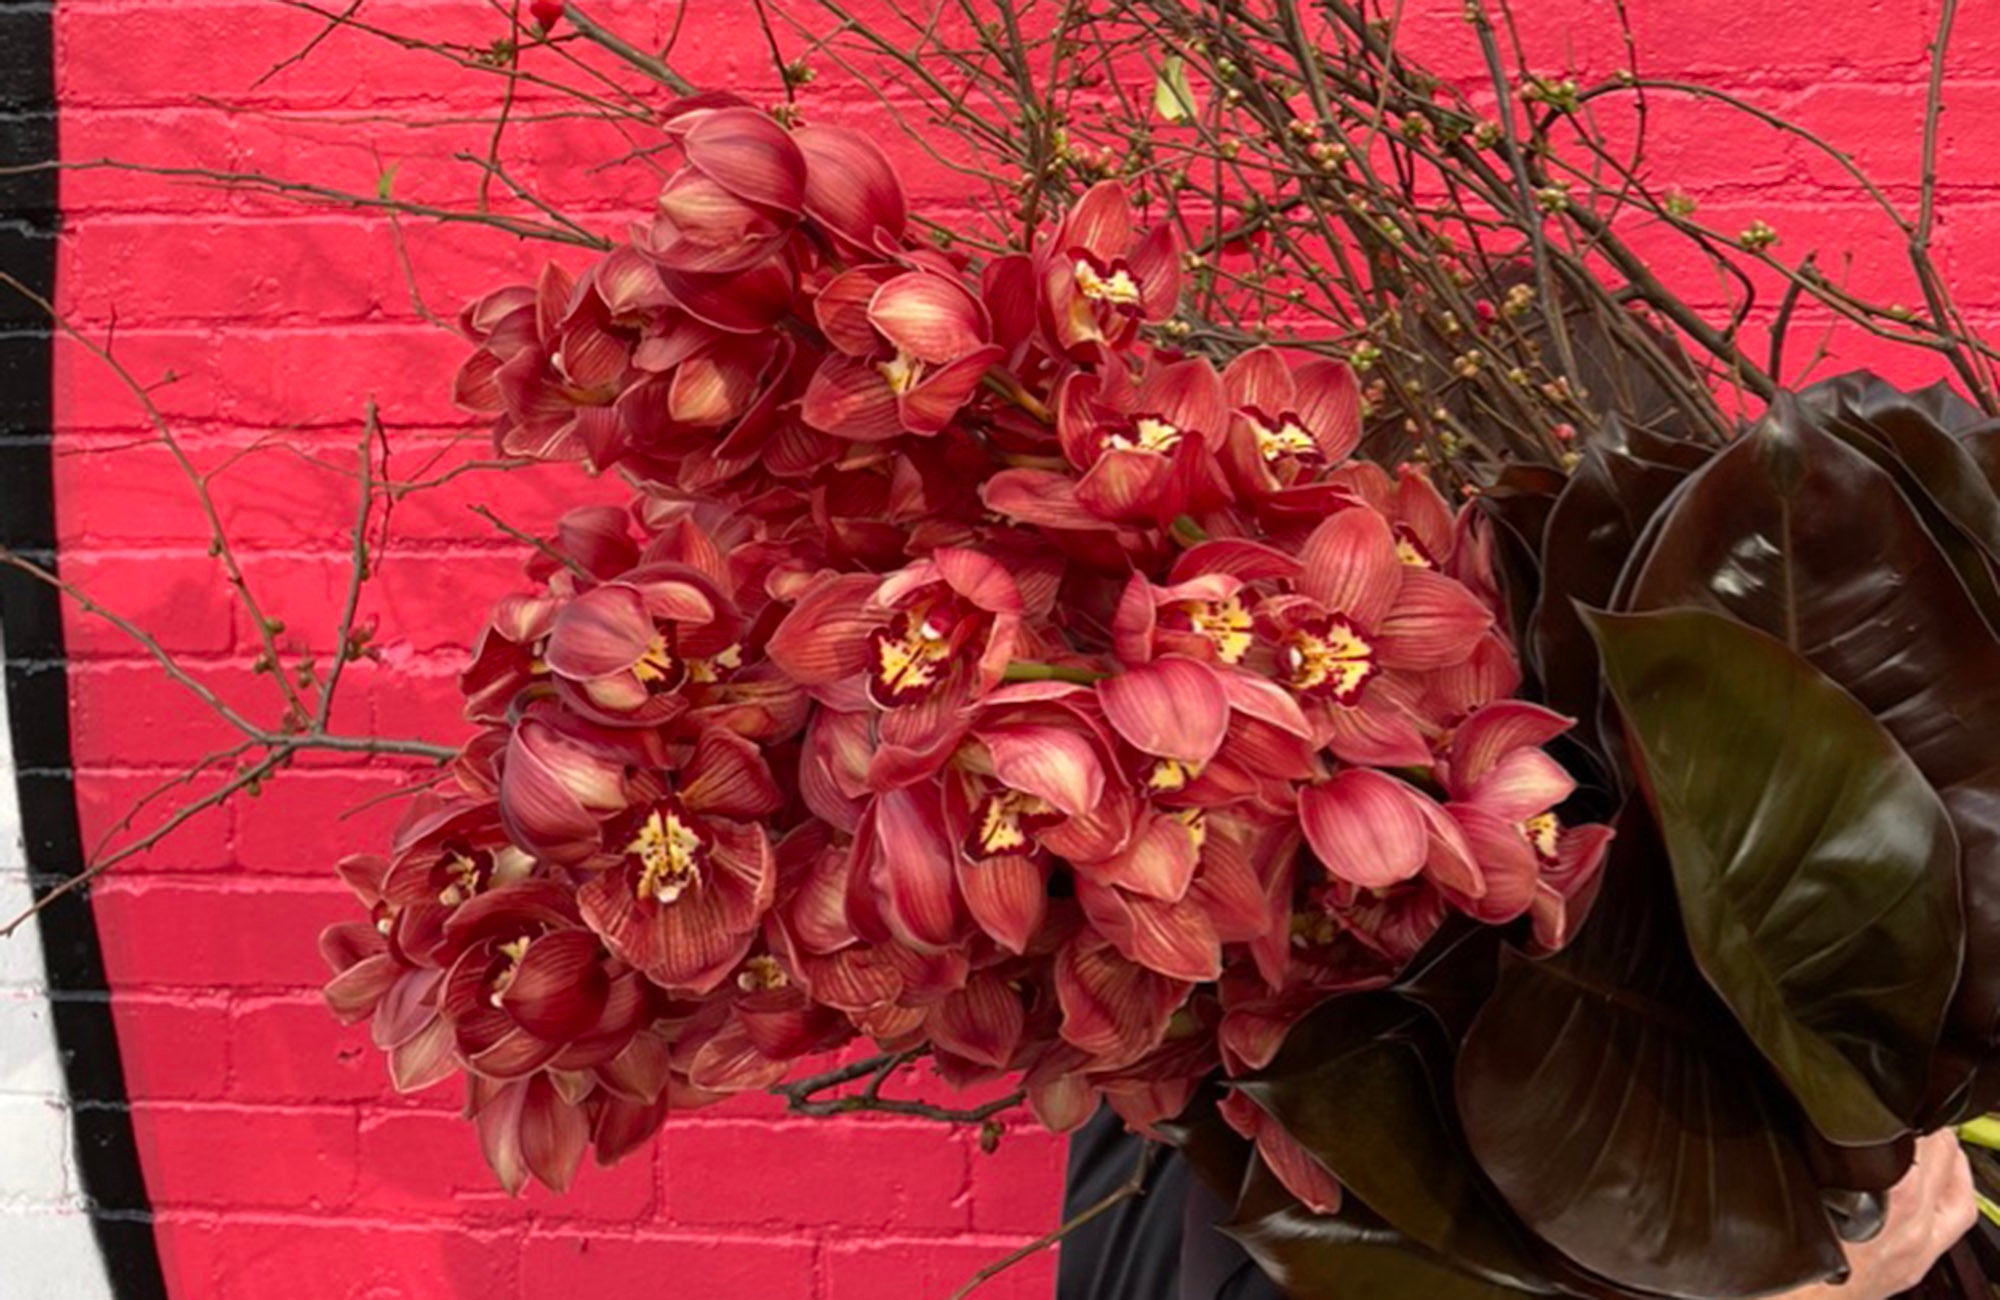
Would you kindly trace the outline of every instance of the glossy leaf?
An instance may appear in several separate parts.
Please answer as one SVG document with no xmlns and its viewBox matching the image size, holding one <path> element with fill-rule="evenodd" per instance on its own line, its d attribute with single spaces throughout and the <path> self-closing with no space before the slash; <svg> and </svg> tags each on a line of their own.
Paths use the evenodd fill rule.
<svg viewBox="0 0 2000 1300">
<path fill-rule="evenodd" d="M 1629 608 L 1639 610 L 1701 604 L 1780 637 L 1861 703 L 1899 743 L 1943 799 L 1958 837 L 1968 937 L 1967 968 L 1952 1010 L 1952 1037 L 1965 1058 L 1976 1058 L 2000 1039 L 2000 746 L 2000 647 L 1923 516 L 1888 473 L 1842 439 L 1820 430 L 1811 408 L 1781 402 L 1759 431 L 1715 458 L 1676 503 L 1630 595 Z M 1922 406 L 1899 406 L 1908 442 Z"/>
<path fill-rule="evenodd" d="M 1294 1027 L 1271 1066 L 1237 1084 L 1332 1173 L 1347 1190 L 1412 1241 L 1501 1283 L 1542 1289 L 1537 1272 L 1464 1149 L 1450 1114 L 1451 1043 L 1425 1009 L 1392 993 L 1366 993 L 1331 999 Z"/>
<path fill-rule="evenodd" d="M 1427 1300 L 1516 1300 L 1528 1292 L 1487 1281 L 1462 1271 L 1413 1242 L 1364 1208 L 1351 1204 L 1335 1217 L 1315 1214 L 1299 1204 L 1258 1161 L 1252 1160 L 1232 1219 L 1220 1229 L 1239 1243 L 1290 1300 L 1355 1300 L 1359 1297 L 1423 1297 Z"/>
<path fill-rule="evenodd" d="M 1856 700 L 1789 647 L 1763 633 L 1703 609 L 1591 617 L 1607 684 L 1624 716 L 1632 754 L 1665 839 L 1691 946 L 1699 965 L 1823 1134 L 1836 1143 L 1859 1145 L 1895 1140 L 1921 1108 L 1930 1058 L 1955 984 L 1963 942 L 1957 878 L 1957 843 L 1942 803 L 1907 755 Z"/>
<path fill-rule="evenodd" d="M 1700 1300 L 1753 1295 L 1833 1275 L 1844 1263 L 1805 1160 L 1787 1134 L 1797 1115 L 1687 952 L 1669 867 L 1642 805 L 1634 804 L 1622 819 L 1599 904 L 1574 942 L 1555 958 L 1507 960 L 1497 987 L 1464 1038 L 1455 1070 L 1458 1110 L 1471 1151 L 1512 1209 L 1535 1233 L 1582 1268 L 1626 1287 Z"/>
<path fill-rule="evenodd" d="M 1840 376 L 1799 392 L 1796 416 L 1821 427 L 1867 456 L 1892 478 L 1922 515 L 1990 626 L 2000 630 L 2000 510 L 2000 498 L 1971 452 L 1951 432 L 1976 428 L 1980 413 L 1941 385 L 1906 393 L 1864 372 Z"/>
<path fill-rule="evenodd" d="M 1578 740 L 1591 743 L 1599 688 L 1596 652 L 1576 612 L 1577 601 L 1593 607 L 1609 606 L 1620 574 L 1662 503 L 1709 454 L 1705 448 L 1636 430 L 1613 417 L 1587 445 L 1569 483 L 1548 516 L 1542 540 L 1540 596 L 1525 639 L 1539 680 L 1544 684 L 1545 704 L 1579 720 Z"/>
</svg>

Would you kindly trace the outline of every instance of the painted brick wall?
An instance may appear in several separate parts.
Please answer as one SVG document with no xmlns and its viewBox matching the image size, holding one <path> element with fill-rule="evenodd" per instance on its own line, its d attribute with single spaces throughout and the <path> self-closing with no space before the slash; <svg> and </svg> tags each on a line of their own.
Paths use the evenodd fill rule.
<svg viewBox="0 0 2000 1300">
<path fill-rule="evenodd" d="M 362 1031 L 339 1030 L 320 1008 L 314 934 L 348 907 L 328 868 L 337 855 L 381 841 L 393 812 L 341 816 L 392 783 L 367 765 L 314 761 L 264 794 L 203 818 L 102 888 L 97 905 L 141 1149 L 175 1300 L 314 1300 L 693 1296 L 716 1300 L 928 1300 L 1055 1221 L 1060 1144 L 1023 1131 L 986 1157 L 964 1136 L 896 1123 L 783 1121 L 769 1103 L 749 1102 L 675 1124 L 658 1148 L 560 1198 L 497 1194 L 445 1093 L 397 1099 Z M 206 470 L 270 435 L 345 465 L 364 400 L 372 393 L 407 460 L 477 455 L 445 393 L 460 346 L 424 318 L 532 264 L 537 251 L 486 230 L 407 224 L 408 252 L 425 298 L 412 300 L 387 225 L 352 214 L 110 172 L 66 176 L 62 303 L 78 325 L 114 345 Z M 77 162 L 109 153 L 163 165 L 270 171 L 326 185 L 372 191 L 379 147 L 403 198 L 464 199 L 469 188 L 450 154 L 481 146 L 477 125 L 399 127 L 492 110 L 495 83 L 340 33 L 300 66 L 255 83 L 314 34 L 318 20 L 269 0 L 62 0 L 56 11 L 63 156 Z M 129 396 L 75 347 L 58 353 L 59 508 L 67 572 L 151 628 L 232 699 L 270 714 L 272 686 L 249 672 L 254 632 L 230 607 L 187 488 L 155 449 Z M 1647 72 L 1700 75 L 1804 120 L 1859 155 L 1899 202 L 1913 197 L 1926 42 L 1937 0 L 1629 0 Z M 475 480 L 406 509 L 366 611 L 380 616 L 393 673 L 361 664 L 342 705 L 340 725 L 449 739 L 460 734 L 449 677 L 488 600 L 511 584 L 515 554 L 463 508 L 481 498 L 527 529 L 607 490 L 558 469 Z M 1791 249 L 1855 250 L 1857 284 L 1914 300 L 1891 233 L 1822 156 L 1725 114 L 1659 105 L 1651 124 L 1653 174 L 1695 193 L 1718 222 L 1769 221 Z M 71 621 L 74 745 L 86 833 L 112 824 L 138 792 L 214 744 L 216 732 L 101 622 Z M 280 450 L 238 460 L 215 483 L 225 521 L 293 644 L 327 639 L 352 495 L 340 474 Z M 1983 321 L 2000 294 L 2000 0 L 1965 3 L 1945 143 L 1944 267 Z M 647 198 L 643 172 L 589 168 L 623 146 L 603 128 L 535 119 L 530 98 L 516 133 L 530 183 L 605 221 Z M 1527 0 L 1525 40 L 1542 66 L 1606 69 L 1619 51 L 1610 0 Z M 745 0 L 694 0 L 676 62 L 699 81 L 735 86 L 764 72 Z M 364 15 L 486 42 L 502 27 L 476 0 L 369 0 Z M 1407 18 L 1423 46 L 1449 58 L 1465 44 L 1458 0 L 1409 0 Z M 815 114 L 893 130 L 864 98 L 829 87 L 810 102 Z M 920 202 L 949 208 L 950 179 L 905 146 L 906 177 Z M 672 19 L 665 4 L 598 5 L 623 27 L 657 39 Z M 982 1295 L 1047 1296 L 1047 1260 L 1009 1273 Z M 1868 360 L 1866 341 L 1837 335 L 1835 363 Z M 1684 258 L 1669 263 L 1695 298 L 1710 292 Z M 204 95 L 249 106 L 233 115 L 203 104 Z M 1897 378 L 1930 377 L 1900 357 Z"/>
</svg>

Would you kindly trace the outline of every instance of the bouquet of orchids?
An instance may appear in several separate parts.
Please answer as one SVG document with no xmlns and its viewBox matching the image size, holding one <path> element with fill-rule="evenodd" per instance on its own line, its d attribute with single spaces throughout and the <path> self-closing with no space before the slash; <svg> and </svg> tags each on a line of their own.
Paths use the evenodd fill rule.
<svg viewBox="0 0 2000 1300">
<path fill-rule="evenodd" d="M 680 157 L 651 218 L 593 264 L 495 291 L 466 309 L 459 402 L 491 417 L 501 452 L 625 475 L 633 504 L 570 512 L 487 623 L 461 683 L 477 733 L 387 851 L 340 864 L 370 917 L 326 932 L 333 1008 L 370 1024 L 403 1089 L 466 1076 L 469 1116 L 502 1183 L 568 1186 L 587 1150 L 609 1164 L 648 1140 L 673 1113 L 786 1081 L 857 1038 L 962 1085 L 994 1083 L 1059 1131 L 1108 1104 L 1136 1131 L 1175 1141 L 1236 1203 L 1233 1230 L 1293 1295 L 1743 1296 L 1840 1273 L 1839 1239 L 1908 1165 L 1911 1136 L 1993 1102 L 2000 1015 L 1995 742 L 2000 739 L 2000 513 L 1988 427 L 1971 407 L 1854 378 L 1789 397 L 1733 439 L 1697 423 L 1607 416 L 1562 466 L 1515 464 L 1462 491 L 1417 464 L 1374 461 L 1376 396 L 1332 356 L 1191 349 L 1178 309 L 1189 256 L 1116 179 L 1090 186 L 1026 250 L 973 257 L 919 238 L 891 163 L 865 136 L 700 94 L 663 115 Z M 1482 286 L 1497 319 L 1523 288 Z"/>
<path fill-rule="evenodd" d="M 709 96 L 670 115 L 685 160 L 632 240 L 574 276 L 557 268 L 471 305 L 458 399 L 494 416 L 503 452 L 626 472 L 639 490 L 633 507 L 574 510 L 527 565 L 532 588 L 500 602 L 463 677 L 468 716 L 484 727 L 456 764 L 454 789 L 415 810 L 388 854 L 340 866 L 374 918 L 328 932 L 335 1008 L 372 1023 L 402 1087 L 465 1071 L 486 1152 L 504 1182 L 567 1186 L 587 1146 L 615 1161 L 676 1111 L 781 1080 L 803 1060 L 865 1035 L 891 1051 L 927 1051 L 949 1080 L 1019 1079 L 1039 1120 L 1066 1130 L 1106 1100 L 1141 1131 L 1181 1113 L 1205 1076 L 1267 1066 L 1290 1024 L 1332 993 L 1387 984 L 1454 915 L 1496 926 L 1527 919 L 1537 951 L 1561 948 L 1597 877 L 1611 831 L 1555 816 L 1576 783 L 1542 748 L 1571 722 L 1513 696 L 1521 677 L 1493 574 L 1492 529 L 1478 512 L 1454 509 L 1420 469 L 1357 461 L 1364 402 L 1347 365 L 1256 348 L 1219 369 L 1149 338 L 1175 311 L 1183 267 L 1170 230 L 1142 231 L 1120 183 L 1092 188 L 1034 251 L 972 265 L 913 242 L 893 168 L 864 136 L 834 127 L 786 128 L 753 107 Z M 1228 1112 L 1307 1205 L 1338 1202 L 1329 1176 L 1247 1103 Z"/>
</svg>

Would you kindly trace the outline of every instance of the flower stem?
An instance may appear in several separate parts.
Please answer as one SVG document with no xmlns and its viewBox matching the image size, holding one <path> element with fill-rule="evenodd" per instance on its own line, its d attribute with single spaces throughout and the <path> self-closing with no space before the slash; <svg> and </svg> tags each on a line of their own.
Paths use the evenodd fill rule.
<svg viewBox="0 0 2000 1300">
<path fill-rule="evenodd" d="M 1016 661 L 1008 664 L 1004 674 L 1004 680 L 1010 682 L 1047 681 L 1059 681 L 1085 685 L 1092 684 L 1101 678 L 1104 674 L 1080 666 L 1049 664 L 1028 661 Z"/>
</svg>

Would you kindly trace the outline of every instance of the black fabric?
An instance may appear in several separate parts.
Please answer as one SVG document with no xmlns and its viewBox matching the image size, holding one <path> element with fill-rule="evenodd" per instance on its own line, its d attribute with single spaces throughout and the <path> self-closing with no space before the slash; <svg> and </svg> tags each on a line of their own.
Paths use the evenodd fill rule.
<svg viewBox="0 0 2000 1300">
<path fill-rule="evenodd" d="M 1228 1209 L 1169 1151 L 1153 1164 L 1142 1196 L 1126 1200 L 1065 1238 L 1059 1254 L 1057 1300 L 1283 1300 L 1236 1244 L 1214 1229 Z M 1070 1142 L 1064 1210 L 1065 1221 L 1114 1193 L 1130 1179 L 1143 1145 L 1109 1110 L 1101 1110 Z"/>
</svg>

